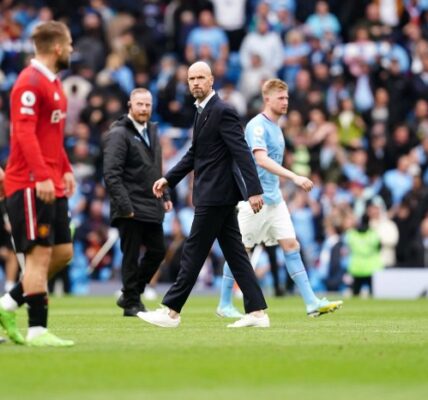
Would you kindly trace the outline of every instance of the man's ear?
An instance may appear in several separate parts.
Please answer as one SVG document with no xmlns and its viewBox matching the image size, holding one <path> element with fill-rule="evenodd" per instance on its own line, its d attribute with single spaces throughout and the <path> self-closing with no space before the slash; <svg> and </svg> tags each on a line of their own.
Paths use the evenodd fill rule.
<svg viewBox="0 0 428 400">
<path fill-rule="evenodd" d="M 63 48 L 59 42 L 55 42 L 53 45 L 53 48 L 56 55 L 60 56 L 62 54 L 63 50 Z"/>
</svg>

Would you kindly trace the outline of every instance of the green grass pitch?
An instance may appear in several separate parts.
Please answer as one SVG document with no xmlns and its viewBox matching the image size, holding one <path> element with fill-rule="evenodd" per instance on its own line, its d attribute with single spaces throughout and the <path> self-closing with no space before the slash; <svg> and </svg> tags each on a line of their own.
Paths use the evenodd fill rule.
<svg viewBox="0 0 428 400">
<path fill-rule="evenodd" d="M 0 399 L 68 399 L 72 400 L 141 399 L 156 400 L 161 399 L 214 400 L 269 399 L 330 400 L 335 399 L 366 400 L 427 399 L 428 390 L 428 300 L 406 301 L 346 300 L 343 308 L 336 313 L 311 320 L 305 316 L 303 304 L 299 298 L 268 299 L 271 329 L 226 329 L 227 320 L 220 319 L 214 315 L 217 297 L 191 297 L 183 310 L 181 326 L 177 329 L 166 329 L 153 327 L 136 318 L 123 318 L 112 298 L 90 297 L 85 298 L 64 298 L 51 300 L 50 325 L 52 331 L 62 337 L 74 339 L 77 346 L 69 349 L 33 349 L 6 343 L 0 345 Z M 18 315 L 19 325 L 25 331 L 25 310 L 20 310 Z M 156 303 L 147 303 L 153 309 Z"/>
</svg>

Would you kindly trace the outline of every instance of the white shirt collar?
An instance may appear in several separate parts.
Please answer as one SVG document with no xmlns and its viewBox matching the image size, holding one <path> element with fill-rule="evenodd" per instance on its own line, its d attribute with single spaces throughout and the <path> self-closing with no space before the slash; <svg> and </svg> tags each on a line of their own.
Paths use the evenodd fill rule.
<svg viewBox="0 0 428 400">
<path fill-rule="evenodd" d="M 197 107 L 202 107 L 202 109 L 204 109 L 209 101 L 215 94 L 216 93 L 213 89 L 210 94 L 200 103 L 199 103 L 197 99 L 194 104 Z"/>
<path fill-rule="evenodd" d="M 40 72 L 44 75 L 45 75 L 48 80 L 52 82 L 54 82 L 57 77 L 55 73 L 54 73 L 46 67 L 43 63 L 36 59 L 31 59 L 31 65 Z"/>
<path fill-rule="evenodd" d="M 128 114 L 128 118 L 133 122 L 134 126 L 139 133 L 141 133 L 144 128 L 147 128 L 147 123 L 141 124 L 134 119 L 130 114 Z"/>
</svg>

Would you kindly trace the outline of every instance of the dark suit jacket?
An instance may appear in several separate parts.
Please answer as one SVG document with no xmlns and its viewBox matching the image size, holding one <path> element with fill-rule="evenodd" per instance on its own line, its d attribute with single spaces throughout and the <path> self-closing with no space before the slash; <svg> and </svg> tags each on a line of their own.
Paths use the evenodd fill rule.
<svg viewBox="0 0 428 400">
<path fill-rule="evenodd" d="M 104 139 L 103 148 L 103 172 L 105 183 L 110 199 L 111 216 L 112 224 L 116 225 L 117 219 L 122 218 L 134 212 L 134 219 L 145 222 L 162 223 L 164 215 L 163 201 L 156 198 L 152 191 L 153 183 L 162 176 L 162 162 L 161 149 L 157 134 L 157 124 L 148 122 L 148 131 L 150 142 L 150 148 L 144 141 L 129 118 L 125 114 L 113 124 Z M 168 199 L 168 193 L 163 198 Z"/>
<path fill-rule="evenodd" d="M 249 148 L 245 140 L 244 133 L 237 114 L 232 107 L 221 100 L 218 96 L 214 94 L 198 118 L 194 129 L 192 146 L 178 164 L 165 175 L 170 187 L 173 187 L 186 175 L 194 169 L 193 202 L 195 206 L 210 206 L 233 205 L 242 200 L 246 200 L 251 196 L 264 193 L 257 174 L 256 167 Z"/>
</svg>

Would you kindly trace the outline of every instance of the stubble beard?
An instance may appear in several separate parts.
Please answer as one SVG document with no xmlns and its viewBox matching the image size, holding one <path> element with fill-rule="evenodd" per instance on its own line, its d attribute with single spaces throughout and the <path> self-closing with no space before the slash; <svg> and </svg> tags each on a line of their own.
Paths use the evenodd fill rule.
<svg viewBox="0 0 428 400">
<path fill-rule="evenodd" d="M 56 63 L 56 68 L 58 72 L 64 70 L 69 69 L 70 67 L 70 59 L 68 56 L 67 59 L 63 59 L 59 58 L 58 59 Z"/>
</svg>

